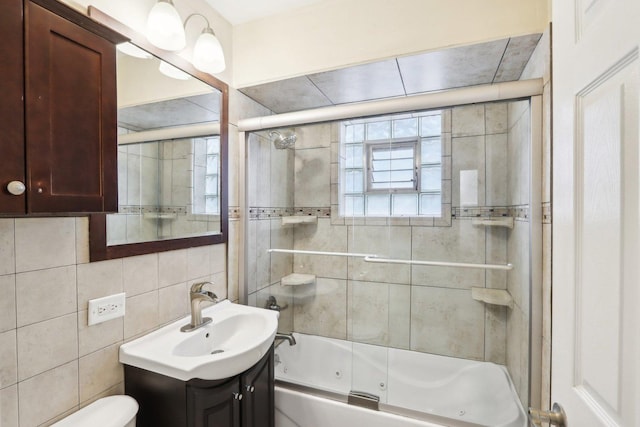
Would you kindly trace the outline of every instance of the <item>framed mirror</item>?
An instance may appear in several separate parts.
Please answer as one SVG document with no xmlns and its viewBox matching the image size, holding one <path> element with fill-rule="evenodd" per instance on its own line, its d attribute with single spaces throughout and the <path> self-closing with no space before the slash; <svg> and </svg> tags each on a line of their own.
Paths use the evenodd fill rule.
<svg viewBox="0 0 640 427">
<path fill-rule="evenodd" d="M 89 16 L 126 36 L 131 42 L 118 46 L 117 67 L 118 101 L 118 214 L 94 214 L 90 216 L 90 260 L 96 261 L 226 242 L 228 219 L 227 188 L 228 102 L 228 86 L 211 75 L 198 71 L 184 58 L 157 48 L 147 42 L 146 38 L 95 8 L 89 6 Z"/>
</svg>

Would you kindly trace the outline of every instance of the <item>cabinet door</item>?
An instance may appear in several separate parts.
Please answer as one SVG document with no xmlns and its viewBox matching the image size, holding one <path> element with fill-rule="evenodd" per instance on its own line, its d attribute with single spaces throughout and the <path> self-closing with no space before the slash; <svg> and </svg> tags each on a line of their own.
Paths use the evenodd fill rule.
<svg viewBox="0 0 640 427">
<path fill-rule="evenodd" d="M 26 130 L 27 212 L 100 212 L 117 210 L 117 123 L 115 46 L 105 39 L 65 19 L 28 0 L 25 4 Z"/>
<path fill-rule="evenodd" d="M 240 392 L 238 379 L 237 378 L 227 383 L 208 388 L 202 388 L 189 386 L 187 389 L 187 415 L 189 427 L 240 427 L 240 403 L 242 398 Z"/>
<path fill-rule="evenodd" d="M 7 190 L 7 184 L 12 181 L 18 181 L 25 182 L 23 92 L 23 41 L 22 18 L 22 0 L 1 0 L 0 5 L 0 50 L 0 78 L 2 82 L 2 93 L 0 97 L 0 167 L 0 213 L 25 213 L 25 195 L 12 195 Z"/>
<path fill-rule="evenodd" d="M 269 352 L 268 357 L 263 358 L 258 364 L 241 376 L 241 387 L 244 398 L 242 402 L 243 403 L 242 416 L 242 427 L 275 427 L 274 376 L 274 365 L 273 346 Z"/>
</svg>

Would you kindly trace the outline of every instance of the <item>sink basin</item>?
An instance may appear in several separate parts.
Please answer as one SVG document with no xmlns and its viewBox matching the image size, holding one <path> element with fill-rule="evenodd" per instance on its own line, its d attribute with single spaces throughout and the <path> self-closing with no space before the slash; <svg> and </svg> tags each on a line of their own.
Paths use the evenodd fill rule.
<svg viewBox="0 0 640 427">
<path fill-rule="evenodd" d="M 121 346 L 119 355 L 120 363 L 140 368 L 185 381 L 195 378 L 208 380 L 223 379 L 242 373 L 259 361 L 272 345 L 276 332 L 279 312 L 232 303 L 226 300 L 202 310 L 202 317 L 212 317 L 212 322 L 192 332 L 181 332 L 180 327 L 190 321 L 190 316 L 185 318 Z"/>
</svg>

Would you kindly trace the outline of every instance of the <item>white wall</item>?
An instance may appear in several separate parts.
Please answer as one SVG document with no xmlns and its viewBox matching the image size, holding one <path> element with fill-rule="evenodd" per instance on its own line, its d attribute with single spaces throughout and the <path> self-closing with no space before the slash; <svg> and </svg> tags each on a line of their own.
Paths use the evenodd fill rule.
<svg viewBox="0 0 640 427">
<path fill-rule="evenodd" d="M 158 69 L 159 63 L 158 59 L 141 59 L 118 53 L 117 82 L 118 104 L 119 108 L 135 106 L 150 103 L 204 94 L 212 92 L 212 88 L 198 79 L 179 80 L 165 76 Z"/>
<path fill-rule="evenodd" d="M 533 33 L 543 33 L 549 21 L 548 2 L 539 0 L 460 0 L 454 1 L 434 0 L 331 0 L 296 10 L 292 12 L 235 26 L 233 30 L 234 72 L 233 86 L 237 88 L 393 57 L 458 45 L 474 43 Z"/>
</svg>

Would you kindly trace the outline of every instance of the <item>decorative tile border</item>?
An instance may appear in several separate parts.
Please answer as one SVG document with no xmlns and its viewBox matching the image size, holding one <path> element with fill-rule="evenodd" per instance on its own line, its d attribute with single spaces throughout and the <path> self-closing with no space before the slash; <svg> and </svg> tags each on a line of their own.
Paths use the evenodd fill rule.
<svg viewBox="0 0 640 427">
<path fill-rule="evenodd" d="M 452 217 L 456 219 L 467 218 L 473 218 L 484 217 L 484 218 L 512 216 L 510 212 L 510 207 L 502 206 L 504 207 L 482 206 L 476 207 L 453 207 Z"/>
<path fill-rule="evenodd" d="M 119 209 L 118 213 L 127 214 L 162 213 L 173 213 L 179 215 L 187 215 L 187 210 L 186 206 L 168 206 L 146 205 L 121 205 Z"/>
<path fill-rule="evenodd" d="M 528 205 L 520 205 L 516 206 L 489 206 L 467 207 L 454 207 L 445 209 L 445 216 L 441 218 L 418 217 L 364 218 L 347 218 L 332 216 L 332 208 L 326 207 L 293 208 L 289 207 L 249 207 L 249 220 L 256 220 L 269 219 L 295 215 L 306 216 L 315 215 L 321 218 L 332 218 L 332 225 L 380 225 L 381 223 L 395 225 L 438 227 L 450 226 L 452 218 L 459 220 L 477 218 L 513 217 L 516 221 L 528 221 L 530 217 L 530 209 Z M 543 223 L 551 223 L 551 202 L 542 204 L 543 214 Z M 239 219 L 241 215 L 239 207 L 231 207 L 229 211 L 229 219 Z"/>
<path fill-rule="evenodd" d="M 519 205 L 517 206 L 507 206 L 495 207 L 491 206 L 467 207 L 454 207 L 452 215 L 454 219 L 468 219 L 481 217 L 482 218 L 511 217 L 518 221 L 528 221 L 530 216 L 529 207 L 528 205 Z"/>
<path fill-rule="evenodd" d="M 528 221 L 530 217 L 530 210 L 528 205 L 523 205 L 519 206 L 514 206 L 510 207 L 510 216 L 515 217 L 513 218 L 517 221 Z"/>
<path fill-rule="evenodd" d="M 282 207 L 249 207 L 249 220 L 257 220 L 277 218 L 287 216 L 310 216 L 315 215 L 319 217 L 330 218 L 331 216 L 331 208 L 327 207 L 314 207 L 304 208 Z"/>
</svg>

